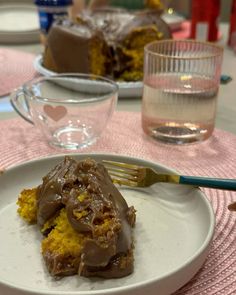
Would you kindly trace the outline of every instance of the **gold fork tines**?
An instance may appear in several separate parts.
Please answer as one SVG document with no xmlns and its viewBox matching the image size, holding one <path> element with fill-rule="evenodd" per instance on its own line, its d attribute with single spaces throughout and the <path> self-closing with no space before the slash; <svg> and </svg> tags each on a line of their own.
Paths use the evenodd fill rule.
<svg viewBox="0 0 236 295">
<path fill-rule="evenodd" d="M 139 166 L 125 163 L 103 160 L 103 163 L 107 169 L 114 183 L 120 184 L 121 185 L 125 185 L 134 187 L 138 185 L 138 183 L 143 177 L 143 172 L 141 171 Z"/>
<path fill-rule="evenodd" d="M 159 174 L 151 168 L 147 167 L 138 166 L 133 164 L 117 162 L 104 160 L 103 163 L 107 169 L 114 183 L 135 187 L 146 187 L 151 185 L 157 182 L 167 182 L 178 183 L 180 177 L 177 175 Z"/>
</svg>

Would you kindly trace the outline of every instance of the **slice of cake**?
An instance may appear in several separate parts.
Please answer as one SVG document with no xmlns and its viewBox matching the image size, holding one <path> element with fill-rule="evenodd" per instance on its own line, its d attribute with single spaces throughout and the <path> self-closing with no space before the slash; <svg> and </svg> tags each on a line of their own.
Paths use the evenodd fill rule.
<svg viewBox="0 0 236 295">
<path fill-rule="evenodd" d="M 27 190 L 23 190 L 18 199 L 18 214 L 28 222 L 32 223 L 36 221 L 45 237 L 42 239 L 42 254 L 47 267 L 51 275 L 56 276 L 63 276 L 77 274 L 84 276 L 98 276 L 108 278 L 113 278 L 125 276 L 133 272 L 133 244 L 132 229 L 135 223 L 135 209 L 132 207 L 128 207 L 127 203 L 113 183 L 107 171 L 103 165 L 91 159 L 86 159 L 79 162 L 69 157 L 64 157 L 66 158 L 45 176 L 42 183 L 37 189 Z"/>
</svg>

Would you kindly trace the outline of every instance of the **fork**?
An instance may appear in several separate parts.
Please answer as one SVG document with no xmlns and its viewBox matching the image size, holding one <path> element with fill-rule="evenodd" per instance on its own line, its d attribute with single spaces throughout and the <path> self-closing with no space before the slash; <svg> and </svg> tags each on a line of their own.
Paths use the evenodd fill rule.
<svg viewBox="0 0 236 295">
<path fill-rule="evenodd" d="M 132 187 L 147 187 L 159 182 L 182 184 L 204 187 L 236 191 L 236 179 L 225 179 L 204 177 L 190 176 L 181 175 L 177 174 L 165 174 L 159 173 L 152 168 L 135 165 L 133 164 L 117 162 L 113 161 L 103 160 L 103 163 L 111 177 L 114 183 L 115 183 Z"/>
</svg>

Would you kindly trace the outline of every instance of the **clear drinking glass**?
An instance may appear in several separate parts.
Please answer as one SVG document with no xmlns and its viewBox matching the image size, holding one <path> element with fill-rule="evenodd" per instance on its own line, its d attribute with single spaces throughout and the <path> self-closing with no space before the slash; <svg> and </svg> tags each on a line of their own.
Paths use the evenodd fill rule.
<svg viewBox="0 0 236 295">
<path fill-rule="evenodd" d="M 223 49 L 219 46 L 209 43 L 190 40 L 165 40 L 152 42 L 145 47 L 144 68 L 144 85 L 142 105 L 142 126 L 145 133 L 156 139 L 166 143 L 181 144 L 190 143 L 204 140 L 210 137 L 214 129 L 217 104 L 217 97 L 220 79 Z"/>
<path fill-rule="evenodd" d="M 34 124 L 42 133 L 51 146 L 68 150 L 76 150 L 93 144 L 102 133 L 106 127 L 115 109 L 118 95 L 118 87 L 116 83 L 108 79 L 94 75 L 80 74 L 60 74 L 49 77 L 42 77 L 34 79 L 28 82 L 11 94 L 10 101 L 17 113 L 30 123 Z"/>
</svg>

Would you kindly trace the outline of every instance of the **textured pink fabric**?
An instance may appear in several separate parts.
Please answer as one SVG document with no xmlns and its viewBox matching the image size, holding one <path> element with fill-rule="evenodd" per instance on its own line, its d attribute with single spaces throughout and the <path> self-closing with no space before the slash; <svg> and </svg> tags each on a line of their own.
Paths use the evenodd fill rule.
<svg viewBox="0 0 236 295">
<path fill-rule="evenodd" d="M 236 166 L 235 162 L 236 154 L 236 136 L 227 132 L 216 130 L 211 138 L 205 142 L 187 146 L 176 146 L 160 144 L 146 137 L 143 133 L 141 127 L 140 113 L 116 112 L 113 117 L 107 128 L 101 138 L 93 146 L 81 150 L 81 153 L 88 152 L 99 152 L 128 155 L 143 158 L 147 160 L 152 160 L 176 169 L 185 174 L 217 177 L 226 178 L 236 178 Z M 204 191 L 211 202 L 216 216 L 216 225 L 214 239 L 207 259 L 203 267 L 193 279 L 179 291 L 174 295 L 192 294 L 223 295 L 236 294 L 236 213 L 228 211 L 227 206 L 234 201 L 236 201 L 236 192 L 216 190 L 204 189 Z M 20 119 L 0 121 L 0 168 L 4 168 L 25 161 L 58 153 L 59 152 L 51 148 L 45 143 L 43 138 L 34 127 Z"/>
<path fill-rule="evenodd" d="M 20 86 L 25 82 L 35 77 L 37 73 L 34 69 L 33 65 L 33 61 L 36 56 L 32 54 L 5 48 L 0 48 L 0 96 L 6 95 L 12 91 L 16 88 Z"/>
</svg>

